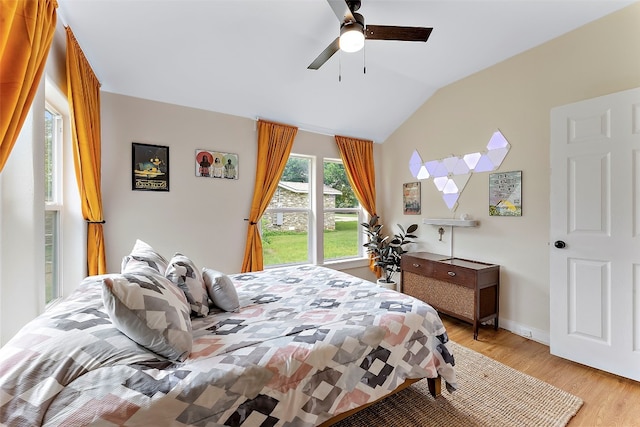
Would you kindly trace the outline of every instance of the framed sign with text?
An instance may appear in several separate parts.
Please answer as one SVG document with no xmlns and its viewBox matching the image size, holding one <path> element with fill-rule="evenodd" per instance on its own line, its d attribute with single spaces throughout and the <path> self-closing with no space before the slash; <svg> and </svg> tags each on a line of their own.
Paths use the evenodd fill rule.
<svg viewBox="0 0 640 427">
<path fill-rule="evenodd" d="M 522 216 L 522 171 L 515 171 L 511 172 L 503 172 L 490 174 L 489 179 L 489 212 L 490 216 Z"/>
<path fill-rule="evenodd" d="M 421 182 L 403 183 L 403 213 L 411 215 L 417 215 L 421 214 Z"/>
<path fill-rule="evenodd" d="M 170 176 L 169 163 L 169 146 L 164 146 L 138 143 L 132 142 L 132 190 L 155 191 L 169 191 Z"/>
</svg>

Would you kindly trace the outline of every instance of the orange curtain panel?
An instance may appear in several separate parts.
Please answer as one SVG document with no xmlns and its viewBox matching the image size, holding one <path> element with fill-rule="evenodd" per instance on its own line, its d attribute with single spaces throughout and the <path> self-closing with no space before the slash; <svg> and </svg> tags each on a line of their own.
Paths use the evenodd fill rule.
<svg viewBox="0 0 640 427">
<path fill-rule="evenodd" d="M 19 134 L 32 103 L 42 76 L 54 33 L 57 19 L 56 9 L 58 5 L 56 0 L 0 0 L 0 134 L 2 138 L 0 142 L 0 171 L 2 171 Z"/>
<path fill-rule="evenodd" d="M 254 192 L 249 218 L 249 222 L 246 245 L 242 268 L 241 272 L 259 271 L 263 269 L 263 262 L 262 243 L 258 224 L 277 188 L 278 184 L 287 162 L 298 128 L 290 126 L 259 120 L 258 125 L 258 147 L 256 173 Z"/>
<path fill-rule="evenodd" d="M 88 222 L 87 237 L 87 259 L 88 275 L 106 274 L 106 261 L 103 228 L 103 215 L 101 191 L 101 138 L 100 115 L 100 84 L 70 28 L 66 27 L 67 41 L 66 59 L 68 98 L 71 116 L 75 171 L 82 205 L 82 212 L 84 219 Z"/>
<path fill-rule="evenodd" d="M 350 183 L 355 194 L 364 209 L 372 216 L 376 214 L 376 200 L 375 169 L 373 151 L 373 141 L 369 140 L 364 140 L 340 136 L 334 136 L 340 151 L 342 160 Z M 380 269 L 374 265 L 373 255 L 370 255 L 370 269 L 376 274 L 378 278 L 382 276 Z"/>
</svg>

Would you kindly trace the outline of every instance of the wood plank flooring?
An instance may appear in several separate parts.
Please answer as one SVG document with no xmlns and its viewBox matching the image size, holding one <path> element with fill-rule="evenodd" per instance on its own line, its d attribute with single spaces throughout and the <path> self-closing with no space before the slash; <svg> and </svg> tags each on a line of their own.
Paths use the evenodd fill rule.
<svg viewBox="0 0 640 427">
<path fill-rule="evenodd" d="M 480 330 L 478 340 L 474 342 L 472 326 L 444 315 L 442 319 L 452 340 L 502 363 L 582 398 L 584 403 L 578 414 L 569 422 L 568 427 L 586 426 L 591 427 L 602 426 L 611 427 L 620 426 L 629 427 L 640 426 L 640 383 L 598 370 L 551 355 L 549 351 L 549 347 L 502 329 L 494 331 L 492 326 L 483 326 Z"/>
</svg>

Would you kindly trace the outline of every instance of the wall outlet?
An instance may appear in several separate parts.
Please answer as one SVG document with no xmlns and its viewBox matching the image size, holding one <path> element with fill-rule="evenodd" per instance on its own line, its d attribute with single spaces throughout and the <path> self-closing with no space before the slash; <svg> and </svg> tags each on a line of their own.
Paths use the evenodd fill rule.
<svg viewBox="0 0 640 427">
<path fill-rule="evenodd" d="M 521 327 L 520 334 L 522 336 L 528 338 L 532 338 L 532 331 L 528 329 L 522 328 Z"/>
</svg>

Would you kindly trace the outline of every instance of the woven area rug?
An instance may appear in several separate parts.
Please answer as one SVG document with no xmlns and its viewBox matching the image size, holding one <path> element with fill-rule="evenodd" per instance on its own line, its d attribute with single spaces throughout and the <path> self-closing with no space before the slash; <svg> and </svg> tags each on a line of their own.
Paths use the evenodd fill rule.
<svg viewBox="0 0 640 427">
<path fill-rule="evenodd" d="M 447 391 L 443 383 L 441 396 L 435 399 L 429 394 L 426 380 L 419 381 L 406 389 L 336 424 L 335 427 L 371 427 L 464 426 L 516 427 L 535 426 L 565 426 L 578 411 L 583 403 L 582 399 L 535 378 L 518 371 L 467 348 L 452 342 L 452 348 L 456 363 L 456 372 L 459 385 L 459 389 L 452 393 Z"/>
</svg>

